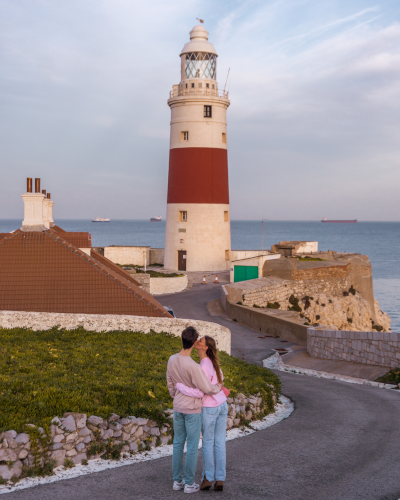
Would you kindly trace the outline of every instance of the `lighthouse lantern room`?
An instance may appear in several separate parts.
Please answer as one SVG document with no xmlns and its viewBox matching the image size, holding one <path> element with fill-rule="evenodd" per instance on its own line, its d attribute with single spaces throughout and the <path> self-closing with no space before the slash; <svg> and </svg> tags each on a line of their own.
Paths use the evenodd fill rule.
<svg viewBox="0 0 400 500">
<path fill-rule="evenodd" d="M 227 130 L 226 111 L 230 104 L 228 93 L 219 91 L 216 78 L 217 72 L 217 54 L 213 46 L 208 40 L 208 32 L 200 22 L 190 33 L 190 40 L 184 47 L 181 53 L 181 82 L 173 87 L 168 102 L 171 109 L 169 168 L 164 267 L 171 270 L 196 271 L 221 271 L 229 268 L 231 246 L 227 148 Z"/>
</svg>

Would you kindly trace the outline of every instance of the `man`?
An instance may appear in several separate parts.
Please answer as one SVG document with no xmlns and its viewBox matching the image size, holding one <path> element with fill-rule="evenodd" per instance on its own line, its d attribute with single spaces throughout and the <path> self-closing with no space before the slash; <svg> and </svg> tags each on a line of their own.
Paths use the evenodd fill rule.
<svg viewBox="0 0 400 500">
<path fill-rule="evenodd" d="M 180 490 L 184 488 L 184 493 L 194 493 L 200 490 L 200 486 L 194 482 L 198 453 L 198 447 L 201 429 L 202 400 L 184 395 L 176 390 L 176 384 L 180 382 L 189 387 L 199 389 L 206 394 L 214 395 L 221 391 L 221 384 L 211 385 L 200 366 L 190 357 L 193 347 L 199 335 L 194 327 L 187 327 L 182 333 L 182 350 L 169 358 L 167 369 L 167 380 L 169 392 L 174 400 L 174 430 L 173 453 L 173 490 Z M 182 478 L 183 462 L 183 452 L 186 439 L 187 441 L 187 449 L 184 474 Z"/>
</svg>

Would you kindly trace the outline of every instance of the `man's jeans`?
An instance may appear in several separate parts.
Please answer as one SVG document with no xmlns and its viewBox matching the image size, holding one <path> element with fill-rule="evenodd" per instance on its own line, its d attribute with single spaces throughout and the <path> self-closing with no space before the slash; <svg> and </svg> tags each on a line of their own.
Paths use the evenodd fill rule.
<svg viewBox="0 0 400 500">
<path fill-rule="evenodd" d="M 195 414 L 185 414 L 174 411 L 174 430 L 173 453 L 173 480 L 180 482 L 182 479 L 184 446 L 187 438 L 187 448 L 184 475 L 185 484 L 191 485 L 194 483 L 198 454 L 198 450 L 201 428 L 201 413 Z"/>
<path fill-rule="evenodd" d="M 202 407 L 202 446 L 203 468 L 203 476 L 210 482 L 214 480 L 219 481 L 225 481 L 226 477 L 226 450 L 225 446 L 226 440 L 226 427 L 227 423 L 228 407 L 226 401 L 218 407 Z M 215 451 L 215 467 L 214 464 L 214 449 Z"/>
</svg>

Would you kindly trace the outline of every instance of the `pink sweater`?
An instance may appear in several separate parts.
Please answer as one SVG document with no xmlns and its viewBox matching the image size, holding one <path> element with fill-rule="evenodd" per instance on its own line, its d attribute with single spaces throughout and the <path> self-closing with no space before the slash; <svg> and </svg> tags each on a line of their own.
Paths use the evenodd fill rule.
<svg viewBox="0 0 400 500">
<path fill-rule="evenodd" d="M 208 395 L 203 392 L 199 389 L 195 389 L 188 387 L 182 383 L 177 383 L 176 387 L 179 392 L 187 396 L 195 398 L 202 398 L 202 407 L 215 407 L 219 406 L 224 403 L 227 399 L 225 395 L 222 390 L 214 395 Z M 215 370 L 210 359 L 207 357 L 200 361 L 201 368 L 212 385 L 215 385 L 219 383 Z M 221 373 L 223 378 L 222 370 Z"/>
</svg>

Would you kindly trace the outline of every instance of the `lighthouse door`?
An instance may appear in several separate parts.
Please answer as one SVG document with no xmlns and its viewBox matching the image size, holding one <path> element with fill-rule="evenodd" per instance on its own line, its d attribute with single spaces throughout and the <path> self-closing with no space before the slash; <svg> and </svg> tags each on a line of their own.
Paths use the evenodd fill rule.
<svg viewBox="0 0 400 500">
<path fill-rule="evenodd" d="M 180 250 L 178 250 L 178 270 L 182 271 L 186 271 L 186 251 Z"/>
</svg>

